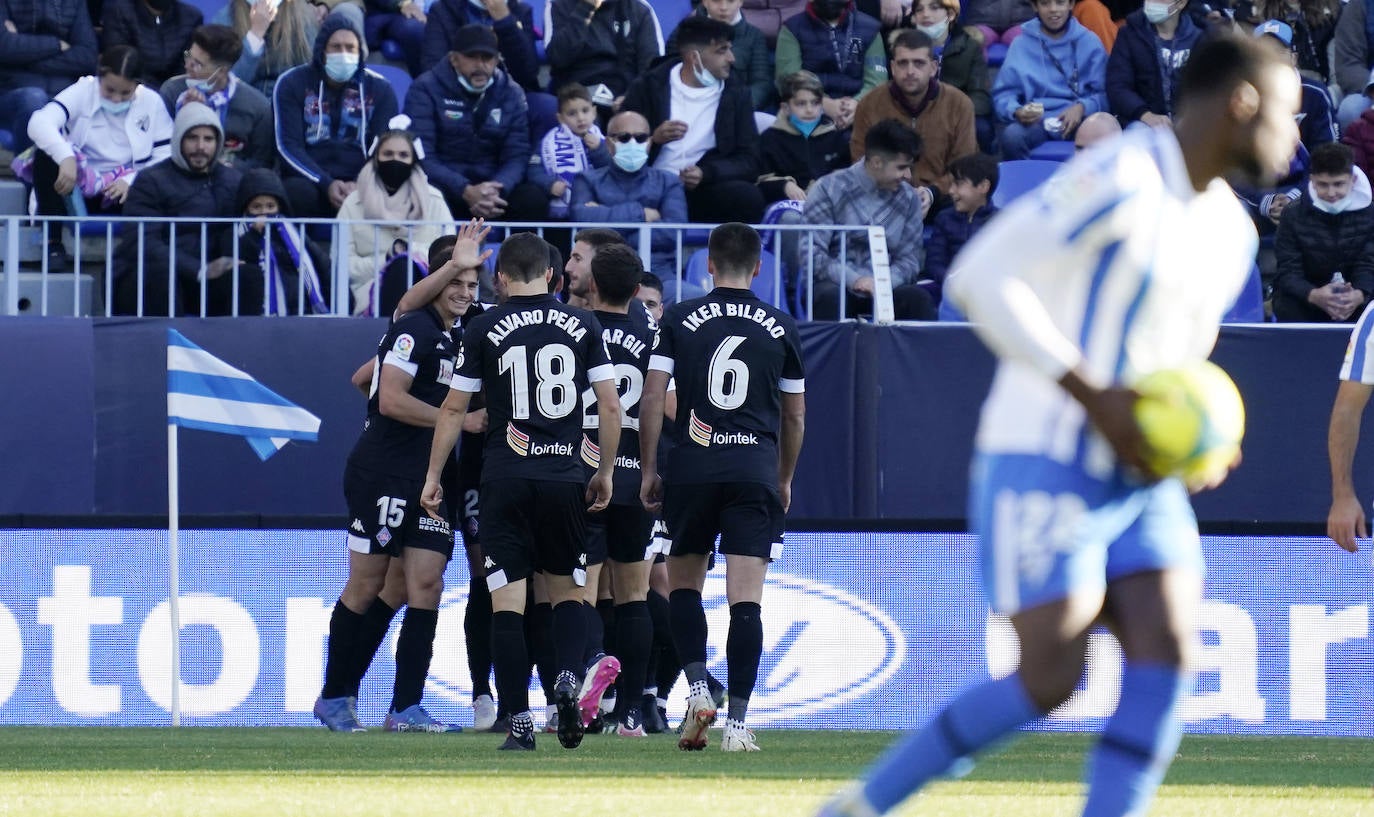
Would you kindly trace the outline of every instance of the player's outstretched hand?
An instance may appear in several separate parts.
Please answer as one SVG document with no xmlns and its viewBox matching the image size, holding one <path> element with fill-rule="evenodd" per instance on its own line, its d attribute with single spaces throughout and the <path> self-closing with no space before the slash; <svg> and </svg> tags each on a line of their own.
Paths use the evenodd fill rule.
<svg viewBox="0 0 1374 817">
<path fill-rule="evenodd" d="M 643 506 L 648 512 L 656 514 L 661 512 L 663 488 L 661 479 L 657 473 L 652 474 L 645 472 L 642 479 L 640 498 Z"/>
<path fill-rule="evenodd" d="M 427 479 L 423 488 L 420 501 L 422 506 L 431 518 L 436 520 L 444 521 L 438 512 L 443 499 L 443 489 L 437 481 Z"/>
<path fill-rule="evenodd" d="M 589 481 L 586 493 L 589 512 L 598 512 L 604 510 L 608 505 L 611 498 L 613 485 L 611 475 L 598 473 Z"/>
<path fill-rule="evenodd" d="M 1343 549 L 1352 553 L 1357 552 L 1358 548 L 1356 537 L 1368 538 L 1366 517 L 1359 501 L 1355 496 L 1334 499 L 1329 512 L 1327 522 L 1327 535 Z"/>
<path fill-rule="evenodd" d="M 458 239 L 452 255 L 452 262 L 456 264 L 459 269 L 469 269 L 480 266 L 493 254 L 491 250 L 481 250 L 484 240 L 490 232 L 491 228 L 485 225 L 484 220 L 480 218 L 473 218 L 459 229 L 457 235 Z"/>
</svg>

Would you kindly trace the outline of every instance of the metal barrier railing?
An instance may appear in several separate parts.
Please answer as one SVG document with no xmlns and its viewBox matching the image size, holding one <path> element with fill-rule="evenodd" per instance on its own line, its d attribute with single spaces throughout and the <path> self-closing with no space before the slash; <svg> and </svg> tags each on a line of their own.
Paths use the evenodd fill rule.
<svg viewBox="0 0 1374 817">
<path fill-rule="evenodd" d="M 239 239 L 257 218 L 106 218 L 10 215 L 0 219 L 5 235 L 0 310 L 3 315 L 145 316 L 262 314 L 242 301 L 245 281 L 241 268 L 253 259 L 242 258 Z M 436 235 L 455 232 L 455 223 L 359 221 L 331 219 L 272 219 L 270 224 L 283 226 L 303 253 L 311 240 L 328 249 L 328 269 L 315 270 L 329 293 L 322 312 L 312 311 L 306 276 L 296 276 L 294 315 L 378 315 L 378 298 L 372 298 L 369 310 L 351 295 L 367 281 L 353 279 L 352 268 L 359 255 L 354 248 L 358 228 L 370 228 L 371 250 L 371 292 L 380 292 L 381 272 L 397 239 L 413 246 L 417 233 Z M 610 228 L 626 234 L 648 268 L 664 278 L 667 299 L 710 281 L 692 277 L 691 254 L 704 247 L 711 225 L 641 223 L 493 222 L 493 241 L 506 231 L 533 231 L 552 241 L 566 255 L 575 234 L 585 228 Z M 867 226 L 779 224 L 759 227 L 767 254 L 755 291 L 771 303 L 804 319 L 814 314 L 815 252 L 811 246 L 817 231 L 838 234 L 838 259 L 848 259 L 850 234 L 865 234 Z M 51 270 L 48 248 L 60 239 L 71 254 L 71 270 Z M 150 240 L 191 252 L 168 251 L 165 269 L 151 267 L 147 258 Z M 201 274 L 218 258 L 228 259 L 227 283 Z M 404 264 L 408 287 L 420 276 L 412 256 Z M 150 308 L 150 291 L 161 306 L 163 282 L 166 286 L 165 309 Z M 193 309 L 177 308 L 182 295 L 193 293 Z M 839 286 L 840 314 L 845 310 L 846 287 Z M 103 245 L 95 259 L 91 254 L 102 239 Z M 132 281 L 120 280 L 120 273 L 136 276 Z M 186 269 L 188 260 L 198 265 L 195 270 Z M 211 305 L 213 293 L 220 308 Z"/>
</svg>

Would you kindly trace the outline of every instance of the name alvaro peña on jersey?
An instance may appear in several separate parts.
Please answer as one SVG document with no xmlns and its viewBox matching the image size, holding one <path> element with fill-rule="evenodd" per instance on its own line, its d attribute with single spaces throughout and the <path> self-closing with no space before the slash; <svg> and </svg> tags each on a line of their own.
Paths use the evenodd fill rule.
<svg viewBox="0 0 1374 817">
<path fill-rule="evenodd" d="M 563 329 L 576 341 L 581 341 L 588 330 L 577 316 L 559 309 L 550 308 L 514 312 L 501 318 L 487 333 L 487 340 L 498 348 L 506 338 L 517 329 L 528 325 L 547 324 Z"/>
<path fill-rule="evenodd" d="M 753 304 L 728 302 L 723 303 L 711 302 L 702 305 L 686 315 L 680 324 L 689 331 L 694 332 L 713 318 L 722 317 L 739 317 L 754 321 L 768 332 L 775 339 L 783 337 L 787 329 L 778 323 L 777 318 L 769 313 L 769 311 Z"/>
</svg>

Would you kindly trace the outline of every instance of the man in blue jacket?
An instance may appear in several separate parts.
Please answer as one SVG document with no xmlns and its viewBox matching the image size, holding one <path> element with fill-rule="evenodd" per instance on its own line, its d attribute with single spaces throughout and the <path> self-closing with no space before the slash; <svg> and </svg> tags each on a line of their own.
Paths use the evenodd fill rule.
<svg viewBox="0 0 1374 817">
<path fill-rule="evenodd" d="M 424 168 L 432 185 L 443 192 L 455 220 L 473 217 L 511 221 L 539 221 L 547 217 L 548 199 L 543 190 L 523 179 L 531 153 L 525 92 L 497 65 L 500 53 L 497 35 L 487 26 L 471 24 L 456 31 L 448 57 L 416 80 L 406 95 L 405 111 L 412 121 L 411 129 L 425 148 Z"/>
<path fill-rule="evenodd" d="M 27 134 L 27 123 L 32 113 L 45 105 L 52 96 L 94 70 L 98 56 L 98 46 L 85 0 L 5 0 L 0 5 L 0 79 L 0 125 L 9 130 L 14 139 L 13 150 L 18 153 L 33 145 Z"/>
<path fill-rule="evenodd" d="M 1107 64 L 1107 92 L 1111 108 L 1124 125 L 1141 120 L 1151 126 L 1171 123 L 1177 76 L 1203 32 L 1184 11 L 1188 0 L 1146 0 L 1142 9 L 1128 15 L 1120 31 Z"/>
<path fill-rule="evenodd" d="M 438 0 L 428 10 L 420 59 L 424 70 L 431 70 L 447 57 L 456 32 L 465 25 L 479 24 L 491 27 L 497 37 L 504 69 L 526 92 L 541 91 L 532 8 L 529 3 L 517 0 Z"/>
<path fill-rule="evenodd" d="M 368 147 L 399 111 L 395 92 L 383 76 L 364 67 L 367 53 L 358 13 L 341 8 L 325 19 L 315 40 L 313 61 L 285 72 L 274 87 L 273 111 L 278 152 L 292 175 L 284 180 L 293 213 L 299 217 L 332 217 L 355 186 L 357 176 L 368 157 Z"/>
</svg>

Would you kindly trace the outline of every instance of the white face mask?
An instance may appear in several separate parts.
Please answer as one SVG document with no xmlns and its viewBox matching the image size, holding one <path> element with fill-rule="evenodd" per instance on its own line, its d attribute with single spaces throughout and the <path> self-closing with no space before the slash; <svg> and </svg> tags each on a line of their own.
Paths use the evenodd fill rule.
<svg viewBox="0 0 1374 817">
<path fill-rule="evenodd" d="M 1349 195 L 1334 202 L 1328 202 L 1322 199 L 1315 197 L 1313 199 L 1313 204 L 1319 211 L 1330 214 L 1339 214 L 1345 211 L 1349 206 L 1353 197 Z"/>
<path fill-rule="evenodd" d="M 613 159 L 616 165 L 628 173 L 634 173 L 638 171 L 646 164 L 648 157 L 648 150 L 645 144 L 633 141 L 617 144 Z"/>
<path fill-rule="evenodd" d="M 1155 2 L 1152 0 L 1145 0 L 1143 7 L 1143 13 L 1148 22 L 1155 24 L 1161 23 L 1166 20 L 1171 16 L 1170 11 L 1171 3 L 1167 2 Z"/>
<path fill-rule="evenodd" d="M 356 74 L 359 64 L 359 56 L 354 54 L 337 53 L 325 54 L 325 72 L 331 80 L 341 83 L 346 82 Z"/>
<path fill-rule="evenodd" d="M 127 100 L 120 102 L 114 102 L 101 96 L 100 101 L 100 106 L 108 115 L 117 116 L 124 114 L 128 111 L 132 104 L 132 100 Z"/>
<path fill-rule="evenodd" d="M 939 42 L 945 37 L 948 31 L 949 21 L 947 20 L 928 26 L 917 26 L 917 29 L 928 36 L 934 41 Z"/>
<path fill-rule="evenodd" d="M 701 58 L 700 52 L 696 52 L 698 57 L 699 65 L 693 69 L 694 75 L 703 88 L 713 88 L 721 82 L 715 75 L 708 71 L 700 64 Z"/>
</svg>

